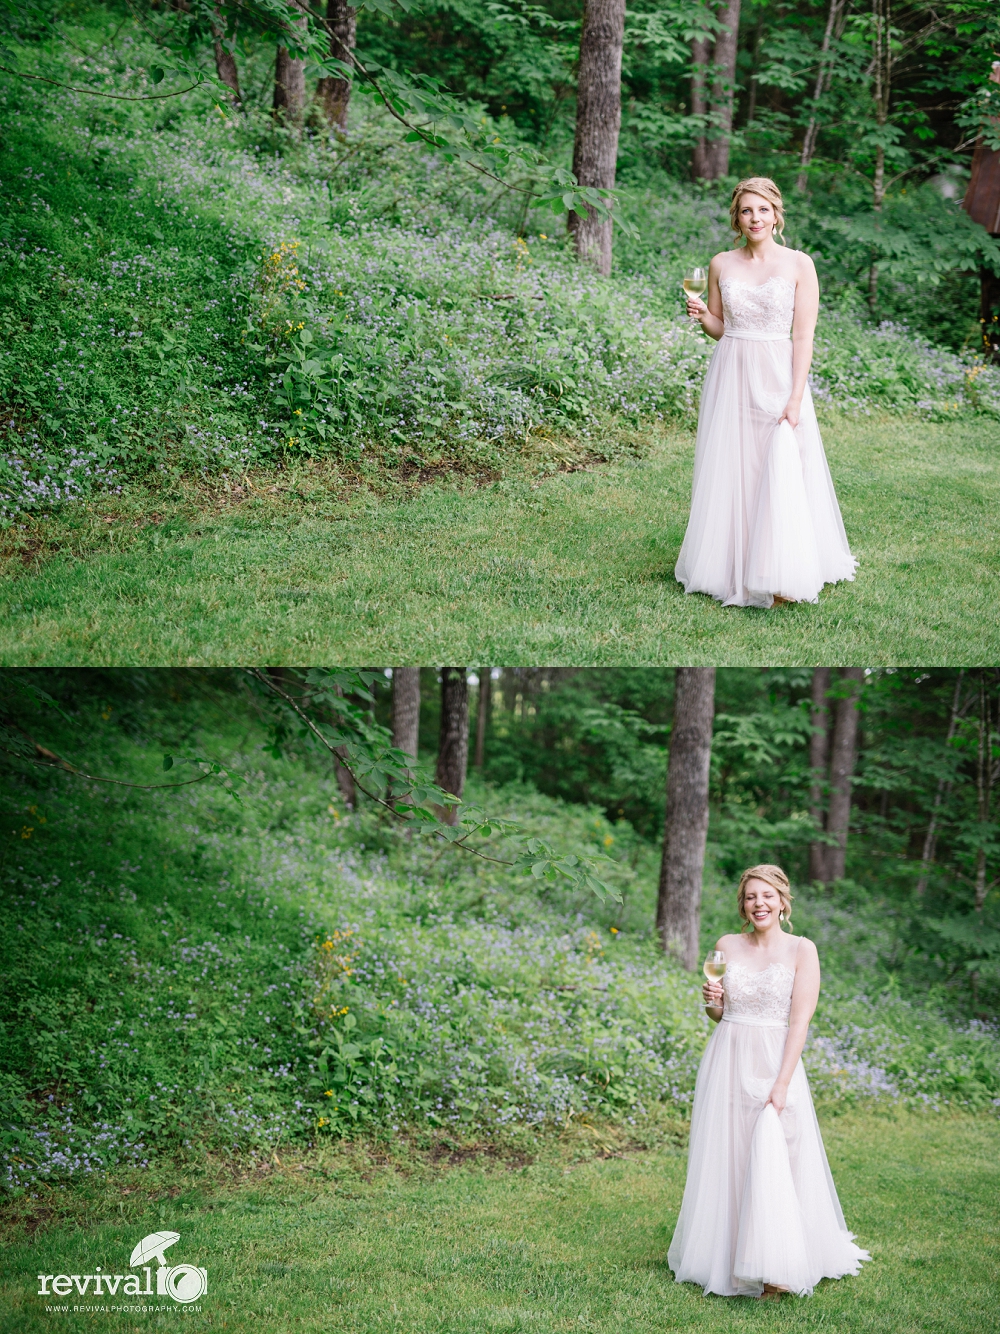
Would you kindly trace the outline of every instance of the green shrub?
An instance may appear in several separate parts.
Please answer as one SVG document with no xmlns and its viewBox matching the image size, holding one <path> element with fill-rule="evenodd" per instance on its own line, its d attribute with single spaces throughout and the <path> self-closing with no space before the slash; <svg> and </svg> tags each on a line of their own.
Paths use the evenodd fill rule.
<svg viewBox="0 0 1000 1334">
<path fill-rule="evenodd" d="M 443 467 L 474 473 L 502 471 L 527 449 L 540 466 L 558 466 L 559 447 L 547 437 L 573 435 L 583 453 L 605 458 L 633 447 L 634 428 L 663 419 L 692 424 L 711 344 L 684 318 L 679 280 L 684 266 L 729 243 L 724 210 L 716 196 L 663 178 L 626 196 L 639 236 L 618 236 L 616 276 L 602 281 L 571 258 L 562 224 L 537 210 L 520 217 L 461 169 L 404 146 L 386 117 L 360 106 L 344 142 L 311 131 L 300 141 L 259 112 L 227 116 L 204 88 L 176 104 L 105 104 L 70 93 L 49 96 L 9 77 L 0 83 L 9 134 L 0 191 L 6 208 L 0 238 L 0 521 L 144 476 L 169 482 L 181 473 L 241 474 L 306 452 L 381 468 Z M 876 329 L 832 308 L 821 324 L 814 375 L 817 398 L 847 410 L 997 415 L 1000 371 L 977 363 L 971 353 L 942 352 L 896 323 Z M 800 222 L 837 302 L 855 280 L 833 264 L 846 244 L 838 217 L 803 212 Z M 932 215 L 917 199 L 885 219 L 902 236 L 884 282 L 908 287 L 904 270 Z M 137 31 L 120 38 L 121 74 L 152 59 Z M 103 41 L 105 14 L 93 10 L 80 36 Z M 912 321 L 921 311 L 898 302 L 887 309 Z"/>
<path fill-rule="evenodd" d="M 196 787 L 166 795 L 130 794 L 43 773 L 5 782 L 5 842 L 0 1090 L 5 1182 L 18 1191 L 36 1179 L 146 1161 L 154 1154 L 269 1154 L 282 1143 L 363 1130 L 387 1135 L 412 1124 L 474 1127 L 482 1136 L 533 1133 L 589 1111 L 632 1122 L 660 1101 L 685 1116 L 709 1025 L 699 1004 L 699 981 L 662 956 L 651 929 L 657 850 L 596 812 L 514 787 L 487 795 L 491 811 L 513 813 L 559 847 L 590 842 L 611 854 L 624 906 L 537 892 L 495 867 L 413 841 L 369 811 L 348 817 L 335 784 L 294 757 L 279 762 L 264 754 L 262 737 L 230 713 L 182 705 L 176 719 L 123 715 L 120 728 L 87 711 L 73 713 L 75 729 L 93 733 L 88 763 L 149 782 L 162 750 L 209 733 L 247 780 L 241 805 L 217 789 Z M 851 972 L 852 944 L 871 934 L 864 920 L 800 894 L 795 913 L 820 946 L 827 977 L 806 1059 L 819 1097 L 835 1106 L 879 1099 L 935 1109 L 988 1107 L 1000 1101 L 1000 1043 L 990 1026 L 954 1024 L 886 987 L 870 962 Z M 705 940 L 734 925 L 731 886 L 706 891 Z"/>
</svg>

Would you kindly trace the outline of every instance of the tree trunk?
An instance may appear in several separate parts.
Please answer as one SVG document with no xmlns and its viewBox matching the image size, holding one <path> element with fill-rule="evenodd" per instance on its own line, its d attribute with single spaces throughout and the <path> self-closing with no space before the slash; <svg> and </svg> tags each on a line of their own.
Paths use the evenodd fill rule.
<svg viewBox="0 0 1000 1334">
<path fill-rule="evenodd" d="M 702 879 L 708 822 L 708 796 L 714 702 L 715 668 L 678 668 L 676 672 L 674 719 L 670 738 L 665 829 L 658 896 L 657 923 L 664 950 L 675 954 L 687 969 L 696 969 L 698 962 Z"/>
<path fill-rule="evenodd" d="M 848 691 L 837 699 L 834 710 L 834 722 L 831 750 L 830 795 L 826 831 L 837 839 L 836 845 L 829 845 L 827 849 L 827 883 L 844 877 L 846 852 L 851 806 L 851 784 L 856 761 L 858 717 L 857 701 L 864 675 L 863 668 L 848 668 L 842 670 L 842 679 L 848 686 Z"/>
<path fill-rule="evenodd" d="M 975 910 L 982 914 L 988 889 L 986 878 L 987 866 L 986 844 L 991 824 L 994 728 L 991 713 L 991 699 L 987 688 L 986 671 L 982 668 L 979 673 L 979 710 L 977 748 L 977 799 L 979 828 L 976 861 L 975 894 Z"/>
<path fill-rule="evenodd" d="M 708 179 L 718 179 L 728 174 L 736 75 L 737 53 L 741 0 L 728 0 L 719 16 L 723 25 L 715 39 L 714 58 L 715 72 L 712 91 L 713 115 L 716 125 L 710 136 L 707 148 Z"/>
<path fill-rule="evenodd" d="M 981 351 L 986 360 L 995 364 L 1000 364 L 1000 277 L 985 268 L 980 271 L 980 326 L 982 333 Z"/>
<path fill-rule="evenodd" d="M 873 58 L 872 62 L 874 107 L 879 139 L 877 146 L 873 182 L 873 207 L 876 232 L 884 198 L 885 164 L 885 152 L 882 134 L 888 121 L 891 96 L 892 62 L 892 46 L 890 26 L 890 0 L 873 0 Z M 868 281 L 868 303 L 871 317 L 876 318 L 878 306 L 878 250 L 873 248 Z"/>
<path fill-rule="evenodd" d="M 754 123 L 756 114 L 756 107 L 759 84 L 759 70 L 761 42 L 763 37 L 764 21 L 762 13 L 758 18 L 751 54 L 751 73 L 748 92 L 747 121 L 748 126 Z"/>
<path fill-rule="evenodd" d="M 484 764 L 485 737 L 492 705 L 492 684 L 491 667 L 482 667 L 479 671 L 479 684 L 477 698 L 477 714 L 474 767 L 481 772 Z"/>
<path fill-rule="evenodd" d="M 328 0 L 326 14 L 326 26 L 330 36 L 330 54 L 348 64 L 356 43 L 356 22 L 357 10 L 340 0 Z M 342 131 L 346 130 L 351 88 L 350 82 L 346 79 L 328 76 L 320 79 L 317 85 L 317 96 L 322 105 L 327 120 L 331 127 Z"/>
<path fill-rule="evenodd" d="M 394 747 L 416 758 L 418 754 L 420 695 L 420 668 L 393 668 L 392 701 L 392 739 Z"/>
<path fill-rule="evenodd" d="M 226 35 L 225 22 L 216 9 L 212 25 L 214 54 L 218 78 L 230 89 L 230 99 L 234 107 L 239 108 L 241 104 L 241 96 L 238 77 L 238 71 L 234 55 L 222 43 Z"/>
<path fill-rule="evenodd" d="M 392 684 L 392 746 L 417 759 L 418 754 L 420 697 L 420 669 L 396 667 L 393 671 Z M 400 792 L 397 799 L 404 804 L 412 803 L 408 792 Z"/>
<path fill-rule="evenodd" d="M 810 811 L 818 830 L 826 830 L 825 807 L 825 790 L 828 774 L 831 715 L 827 701 L 827 693 L 830 687 L 831 668 L 815 668 L 812 680 L 811 734 L 809 751 L 810 765 L 812 777 L 810 789 Z M 809 849 L 809 880 L 826 884 L 828 880 L 827 867 L 829 847 L 820 841 L 813 841 Z"/>
<path fill-rule="evenodd" d="M 587 0 L 581 38 L 573 169 L 580 186 L 614 189 L 621 114 L 621 71 L 625 10 L 625 0 Z M 594 210 L 588 208 L 588 217 L 582 218 L 572 211 L 568 214 L 568 225 L 575 238 L 577 256 L 591 263 L 605 276 L 610 275 L 612 254 L 612 223 L 599 221 Z"/>
<path fill-rule="evenodd" d="M 339 759 L 335 759 L 335 775 L 341 795 L 348 809 L 353 811 L 356 804 L 356 791 L 353 777 L 350 772 Z"/>
<path fill-rule="evenodd" d="M 937 831 L 940 809 L 951 788 L 951 782 L 942 778 L 938 784 L 922 851 L 921 866 L 921 873 L 916 886 L 916 896 L 922 896 L 926 890 L 931 866 L 935 856 Z M 945 741 L 945 748 L 951 745 L 957 726 L 964 669 L 958 672 Z"/>
<path fill-rule="evenodd" d="M 711 56 L 711 43 L 708 36 L 694 39 L 692 46 L 691 109 L 692 116 L 707 117 L 708 107 L 706 91 L 707 69 Z M 708 179 L 709 165 L 708 148 L 706 132 L 701 132 L 694 145 L 692 164 L 693 176 L 697 179 Z"/>
<path fill-rule="evenodd" d="M 276 52 L 273 106 L 275 114 L 289 124 L 300 125 L 305 106 L 305 60 L 292 58 L 285 46 L 279 45 Z M 308 24 L 308 18 L 304 16 L 294 25 L 304 31 Z"/>
<path fill-rule="evenodd" d="M 468 689 L 466 667 L 446 667 L 442 669 L 441 688 L 441 710 L 439 748 L 435 780 L 438 786 L 458 797 L 463 794 L 466 775 L 468 751 Z M 440 817 L 451 825 L 457 822 L 457 807 L 448 807 L 439 809 Z"/>
<path fill-rule="evenodd" d="M 843 0 L 830 0 L 827 22 L 821 47 L 817 76 L 813 94 L 813 108 L 804 138 L 800 157 L 799 172 L 796 183 L 796 189 L 801 192 L 806 190 L 807 183 L 807 171 L 813 156 L 818 128 L 818 114 L 819 104 L 829 80 L 829 69 L 828 65 L 829 49 Z"/>
</svg>

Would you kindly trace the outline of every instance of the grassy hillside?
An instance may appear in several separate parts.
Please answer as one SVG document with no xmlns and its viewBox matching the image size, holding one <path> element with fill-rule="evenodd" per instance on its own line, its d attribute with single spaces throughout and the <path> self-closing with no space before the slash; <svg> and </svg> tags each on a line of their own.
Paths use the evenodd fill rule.
<svg viewBox="0 0 1000 1334">
<path fill-rule="evenodd" d="M 0 399 L 4 404 L 0 495 L 6 520 L 143 479 L 169 494 L 179 476 L 244 477 L 326 458 L 346 477 L 407 477 L 426 468 L 482 477 L 528 466 L 532 472 L 636 451 L 635 428 L 664 421 L 690 424 L 710 345 L 682 316 L 679 274 L 725 241 L 719 204 L 668 182 L 632 201 L 648 243 L 629 242 L 615 278 L 603 282 L 570 258 L 561 221 L 538 212 L 520 236 L 496 216 L 497 201 L 464 171 L 404 145 L 385 116 L 360 107 L 345 140 L 312 133 L 301 140 L 256 111 L 239 117 L 220 106 L 208 88 L 161 102 L 108 101 L 1 76 L 6 125 L 0 179 L 5 215 L 0 234 Z M 936 419 L 966 416 L 994 423 L 1000 410 L 1000 373 L 965 354 L 934 349 L 923 334 L 888 324 L 876 330 L 831 309 L 819 333 L 815 382 L 819 397 L 861 414 L 882 410 Z M 152 48 L 126 15 L 90 5 L 67 31 L 79 47 L 102 51 L 104 80 L 141 97 Z M 52 75 L 72 85 L 78 54 L 27 41 L 22 52 L 26 70 L 42 55 Z"/>
<path fill-rule="evenodd" d="M 162 781 L 161 753 L 210 755 L 247 777 L 242 802 L 207 784 L 148 794 L 34 770 L 5 784 L 2 1071 L 4 1178 L 15 1194 L 111 1168 L 216 1157 L 249 1162 L 356 1132 L 391 1139 L 413 1127 L 475 1135 L 480 1141 L 536 1147 L 557 1128 L 582 1119 L 639 1127 L 651 1116 L 685 1120 L 708 1023 L 698 1004 L 698 981 L 662 956 L 651 933 L 656 850 L 598 813 L 514 788 L 482 793 L 491 810 L 512 813 L 558 846 L 610 849 L 624 905 L 538 894 L 502 870 L 410 840 L 367 811 L 348 817 L 333 781 L 297 758 L 270 759 L 252 713 L 220 685 L 216 700 L 177 678 L 174 706 L 143 686 L 103 696 L 99 687 L 78 699 L 65 724 L 45 723 L 47 737 L 93 773 L 141 782 Z M 820 1100 L 833 1109 L 864 1105 L 960 1110 L 989 1108 L 1000 1094 L 1000 1046 L 990 1026 L 953 1024 L 901 993 L 871 960 L 872 950 L 844 948 L 880 930 L 878 919 L 836 912 L 804 895 L 799 929 L 813 934 L 829 967 L 806 1059 Z M 705 940 L 735 925 L 730 885 L 706 893 Z"/>
</svg>

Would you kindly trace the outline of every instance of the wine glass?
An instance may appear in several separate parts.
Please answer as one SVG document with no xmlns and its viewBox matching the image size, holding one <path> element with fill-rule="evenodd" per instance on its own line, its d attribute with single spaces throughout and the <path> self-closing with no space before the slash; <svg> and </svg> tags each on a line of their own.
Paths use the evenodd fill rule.
<svg viewBox="0 0 1000 1334">
<path fill-rule="evenodd" d="M 724 952 L 720 950 L 713 950 L 708 952 L 703 965 L 704 974 L 709 981 L 722 979 L 726 970 L 726 957 Z"/>
<path fill-rule="evenodd" d="M 686 270 L 682 281 L 683 291 L 690 296 L 700 297 L 706 289 L 708 280 L 708 274 L 706 269 L 696 266 Z"/>
</svg>

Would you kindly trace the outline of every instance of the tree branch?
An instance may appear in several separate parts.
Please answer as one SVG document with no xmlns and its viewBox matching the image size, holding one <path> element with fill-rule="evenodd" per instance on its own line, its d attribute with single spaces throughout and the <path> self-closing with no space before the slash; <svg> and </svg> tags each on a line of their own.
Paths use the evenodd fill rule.
<svg viewBox="0 0 1000 1334">
<path fill-rule="evenodd" d="M 202 774 L 195 778 L 177 783 L 157 784 L 142 784 L 90 774 L 79 769 L 31 739 L 38 757 L 21 755 L 5 747 L 0 747 L 4 752 L 26 762 L 50 769 L 56 769 L 87 780 L 123 786 L 140 790 L 151 791 L 182 787 L 202 782 L 214 775 L 210 772 Z"/>
<path fill-rule="evenodd" d="M 139 97 L 102 92 L 97 90 L 78 88 L 44 76 L 23 73 L 0 65 L 0 71 L 8 73 L 19 78 L 43 82 L 78 93 L 119 100 L 137 101 L 160 100 L 184 94 L 201 85 L 205 80 L 200 80 L 186 88 L 173 92 Z"/>
<path fill-rule="evenodd" d="M 351 775 L 357 788 L 363 793 L 403 823 L 414 823 L 413 818 L 397 810 L 393 804 L 371 791 L 362 783 L 346 757 L 338 753 L 337 748 L 325 736 L 294 698 L 281 688 L 275 681 L 259 668 L 244 669 L 268 689 L 283 699 L 301 721 L 329 752 Z M 484 860 L 512 868 L 516 863 L 493 857 L 467 845 L 464 841 L 474 831 L 470 830 L 458 839 L 449 839 L 437 828 L 433 832 L 449 846 L 458 848 Z"/>
</svg>

